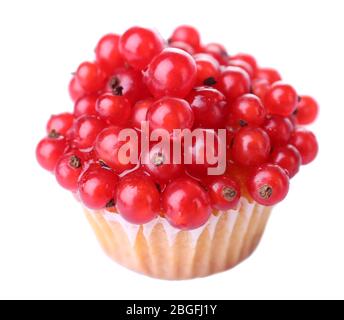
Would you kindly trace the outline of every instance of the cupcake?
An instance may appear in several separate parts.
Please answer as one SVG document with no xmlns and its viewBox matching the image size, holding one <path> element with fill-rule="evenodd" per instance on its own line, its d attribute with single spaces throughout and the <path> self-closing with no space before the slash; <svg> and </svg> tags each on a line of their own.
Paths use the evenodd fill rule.
<svg viewBox="0 0 344 320">
<path fill-rule="evenodd" d="M 74 111 L 54 115 L 48 120 L 46 137 L 39 142 L 36 149 L 37 160 L 42 167 L 54 174 L 58 183 L 73 194 L 79 202 L 101 246 L 109 257 L 129 269 L 157 278 L 175 280 L 203 277 L 230 269 L 248 257 L 256 248 L 263 234 L 273 207 L 287 196 L 290 180 L 298 173 L 301 166 L 310 163 L 316 158 L 318 147 L 315 135 L 303 127 L 315 121 L 319 107 L 312 97 L 299 95 L 292 86 L 282 81 L 279 73 L 273 69 L 260 67 L 253 56 L 246 54 L 229 55 L 223 45 L 215 43 L 203 45 L 197 30 L 189 26 L 179 26 L 167 42 L 154 30 L 138 27 L 129 28 L 123 35 L 109 34 L 101 38 L 96 47 L 95 61 L 80 63 L 69 85 L 69 92 L 74 104 Z"/>
</svg>

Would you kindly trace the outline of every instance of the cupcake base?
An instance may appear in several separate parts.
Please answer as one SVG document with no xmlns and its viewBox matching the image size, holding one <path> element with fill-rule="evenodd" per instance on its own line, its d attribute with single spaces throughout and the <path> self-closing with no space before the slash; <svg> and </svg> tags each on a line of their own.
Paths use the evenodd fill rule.
<svg viewBox="0 0 344 320">
<path fill-rule="evenodd" d="M 139 226 L 128 223 L 118 213 L 112 213 L 106 210 L 92 211 L 85 209 L 86 216 L 96 234 L 101 245 L 109 257 L 124 266 L 137 272 L 156 278 L 174 280 L 190 279 L 197 277 L 203 277 L 230 269 L 248 257 L 256 248 L 262 236 L 272 208 L 248 202 L 245 198 L 241 198 L 240 203 L 237 210 L 230 210 L 226 212 L 218 212 L 211 217 L 207 224 L 195 230 L 187 231 L 181 231 L 173 227 L 163 218 L 158 218 L 147 224 Z"/>
</svg>

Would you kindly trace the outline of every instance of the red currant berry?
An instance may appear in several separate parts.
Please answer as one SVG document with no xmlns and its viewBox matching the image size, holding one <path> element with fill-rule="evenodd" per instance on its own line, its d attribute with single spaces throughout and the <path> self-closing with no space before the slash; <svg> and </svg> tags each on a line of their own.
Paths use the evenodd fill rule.
<svg viewBox="0 0 344 320">
<path fill-rule="evenodd" d="M 224 95 L 219 91 L 213 88 L 207 87 L 197 87 L 192 90 L 190 94 L 187 98 L 190 104 L 195 116 L 195 121 L 194 126 L 198 128 L 214 128 L 212 129 L 223 128 L 225 125 L 225 120 L 228 113 L 228 107 L 226 99 Z"/>
<path fill-rule="evenodd" d="M 94 149 L 85 151 L 79 150 L 72 147 L 70 151 L 68 152 L 80 152 L 80 158 L 83 159 L 84 164 L 86 165 L 90 165 L 94 163 L 97 163 L 98 159 L 97 160 L 96 154 Z"/>
<path fill-rule="evenodd" d="M 85 92 L 90 93 L 96 92 L 101 89 L 102 89 L 105 83 L 105 75 L 104 73 L 96 63 L 92 62 L 83 62 L 78 68 L 76 72 L 76 77 L 81 86 L 84 90 Z"/>
<path fill-rule="evenodd" d="M 118 46 L 119 42 L 119 36 L 115 34 L 107 34 L 100 39 L 97 45 L 95 50 L 96 56 L 96 60 L 99 66 L 109 75 L 110 75 L 114 72 L 116 68 L 118 68 L 124 65 L 124 62 L 120 54 Z"/>
<path fill-rule="evenodd" d="M 87 149 L 93 146 L 95 140 L 99 132 L 101 132 L 106 125 L 104 121 L 94 116 L 82 116 L 76 120 L 73 127 L 74 141 L 76 147 L 80 149 Z"/>
<path fill-rule="evenodd" d="M 130 66 L 137 70 L 143 70 L 155 56 L 161 52 L 164 46 L 163 40 L 158 33 L 152 30 L 144 28 L 138 27 L 133 27 L 128 30 L 120 37 L 119 44 L 119 49 L 124 59 L 128 62 Z"/>
<path fill-rule="evenodd" d="M 302 159 L 302 164 L 305 165 L 311 162 L 316 158 L 318 151 L 318 145 L 317 140 L 315 136 L 312 132 L 302 128 L 300 128 L 295 130 L 292 135 L 289 143 L 295 146 L 298 151 L 300 152 Z"/>
<path fill-rule="evenodd" d="M 184 98 L 191 90 L 195 83 L 197 70 L 195 62 L 191 55 L 182 50 L 173 48 L 169 48 L 162 51 L 159 55 L 155 57 L 149 65 L 147 70 L 144 74 L 145 83 L 150 91 L 155 97 L 170 96 Z"/>
<path fill-rule="evenodd" d="M 266 93 L 269 89 L 270 88 L 270 84 L 267 80 L 263 79 L 256 79 L 252 81 L 252 93 L 259 97 L 262 101 L 264 101 Z"/>
<path fill-rule="evenodd" d="M 77 118 L 84 115 L 97 115 L 95 108 L 96 103 L 98 96 L 99 95 L 93 94 L 89 95 L 87 95 L 82 97 L 75 102 L 74 109 L 74 117 Z"/>
<path fill-rule="evenodd" d="M 151 147 L 148 153 L 142 155 L 143 166 L 148 173 L 157 181 L 160 183 L 165 183 L 182 175 L 184 168 L 183 164 L 174 163 L 173 158 L 173 152 L 172 147 L 170 150 L 166 150 L 158 144 Z"/>
<path fill-rule="evenodd" d="M 73 102 L 74 102 L 86 94 L 84 90 L 77 79 L 75 78 L 77 77 L 73 77 L 69 83 L 69 87 L 68 88 L 69 94 Z"/>
<path fill-rule="evenodd" d="M 93 164 L 82 174 L 79 180 L 78 187 L 80 198 L 84 205 L 91 209 L 97 210 L 102 209 L 108 207 L 113 207 L 115 203 L 115 197 L 116 189 L 118 181 L 118 177 L 111 171 L 97 164 Z"/>
<path fill-rule="evenodd" d="M 272 114 L 284 116 L 286 117 L 291 115 L 295 110 L 297 106 L 298 101 L 298 97 L 296 92 L 294 88 L 290 85 L 278 82 L 272 85 L 267 92 L 264 99 L 265 105 L 269 113 Z"/>
<path fill-rule="evenodd" d="M 263 104 L 260 99 L 256 96 L 252 94 L 245 94 L 235 100 L 233 104 L 231 105 L 227 121 L 227 125 L 234 127 L 243 127 L 248 125 L 251 126 L 259 126 L 263 124 L 265 120 L 266 112 Z"/>
<path fill-rule="evenodd" d="M 111 93 L 115 95 L 123 96 L 130 100 L 132 104 L 136 103 L 139 100 L 147 98 L 149 95 L 149 93 L 143 82 L 143 78 L 141 73 L 136 71 L 131 68 L 120 68 L 115 71 L 108 82 L 107 86 L 106 91 Z"/>
<path fill-rule="evenodd" d="M 295 117 L 296 110 L 292 115 L 288 117 L 288 118 L 292 124 L 293 128 L 294 131 L 297 126 L 296 115 Z"/>
<path fill-rule="evenodd" d="M 259 68 L 256 73 L 256 74 L 255 78 L 261 80 L 266 80 L 271 84 L 281 80 L 281 77 L 279 73 L 275 69 L 269 68 Z"/>
<path fill-rule="evenodd" d="M 51 116 L 47 124 L 47 128 L 46 129 L 48 134 L 52 133 L 56 133 L 60 135 L 66 135 L 69 129 L 72 127 L 74 118 L 72 113 L 63 113 L 62 114 L 54 115 Z"/>
<path fill-rule="evenodd" d="M 169 47 L 174 48 L 180 49 L 186 52 L 191 55 L 195 54 L 194 53 L 194 49 L 188 44 L 184 42 L 171 42 L 170 44 L 169 42 Z"/>
<path fill-rule="evenodd" d="M 273 116 L 269 116 L 266 120 L 263 126 L 265 130 L 268 134 L 270 138 L 272 146 L 278 146 L 285 145 L 289 140 L 291 136 L 291 134 L 293 130 L 293 125 L 289 118 L 285 118 L 280 116 L 274 115 Z"/>
<path fill-rule="evenodd" d="M 217 167 L 218 163 L 220 141 L 217 134 L 214 130 L 204 129 L 198 129 L 201 134 L 197 134 L 195 138 L 193 138 L 191 143 L 185 144 L 184 146 L 185 150 L 184 161 L 186 169 L 193 177 L 200 178 L 207 177 L 209 173 L 207 169 Z"/>
<path fill-rule="evenodd" d="M 118 184 L 117 197 L 117 208 L 122 217 L 126 220 L 134 224 L 144 224 L 149 222 L 155 218 L 160 213 L 160 195 L 157 187 L 150 177 L 142 175 L 139 175 L 135 174 L 129 174 L 123 178 Z"/>
<path fill-rule="evenodd" d="M 289 180 L 288 176 L 284 170 L 279 166 L 270 164 L 266 164 L 258 168 L 250 178 L 248 182 L 248 188 L 251 195 L 254 200 L 258 203 L 265 206 L 272 206 L 283 200 L 286 196 L 289 190 Z"/>
<path fill-rule="evenodd" d="M 136 165 L 135 163 L 131 163 L 125 159 L 128 155 L 126 153 L 124 154 L 121 153 L 121 149 L 124 145 L 128 143 L 129 145 L 134 142 L 128 139 L 123 142 L 120 138 L 120 133 L 123 128 L 113 126 L 106 128 L 100 132 L 97 138 L 95 143 L 95 147 L 96 153 L 99 159 L 100 159 L 109 166 L 116 172 L 119 174 L 125 171 L 133 169 Z M 137 150 L 137 146 L 133 144 L 129 150 Z"/>
<path fill-rule="evenodd" d="M 297 106 L 296 113 L 296 122 L 301 125 L 308 125 L 312 123 L 316 120 L 318 114 L 319 108 L 318 104 L 317 103 L 312 97 L 308 96 L 301 96 Z"/>
<path fill-rule="evenodd" d="M 285 170 L 288 174 L 289 178 L 291 178 L 295 176 L 298 172 L 301 165 L 301 160 L 302 162 L 301 156 L 298 150 L 292 145 L 288 144 L 288 145 L 281 147 L 276 148 L 272 153 L 270 159 L 272 163 L 278 165 Z"/>
<path fill-rule="evenodd" d="M 234 137 L 235 133 L 235 132 L 236 131 L 231 128 L 226 128 L 226 145 L 227 149 L 231 149 L 230 148 L 232 144 L 232 141 Z"/>
<path fill-rule="evenodd" d="M 216 88 L 222 92 L 227 98 L 227 101 L 230 103 L 234 102 L 234 100 L 245 93 L 249 93 L 250 89 L 251 83 L 249 76 L 242 68 L 230 66 L 225 68 L 222 72 L 216 85 Z"/>
<path fill-rule="evenodd" d="M 131 105 L 128 99 L 123 96 L 116 96 L 110 93 L 105 93 L 99 97 L 96 103 L 96 110 L 99 116 L 104 120 L 114 125 L 121 126 L 125 126 L 130 118 L 131 112 Z"/>
<path fill-rule="evenodd" d="M 232 143 L 232 157 L 235 162 L 240 165 L 247 166 L 252 166 L 259 165 L 267 161 L 268 159 L 271 147 L 270 144 L 270 140 L 268 135 L 262 128 L 247 127 L 239 130 L 234 136 Z"/>
<path fill-rule="evenodd" d="M 205 191 L 197 182 L 190 178 L 180 178 L 170 183 L 166 188 L 163 194 L 162 204 L 166 219 L 171 223 L 171 225 L 179 229 L 186 230 L 199 228 L 207 222 L 211 214 L 211 209 L 209 197 Z"/>
<path fill-rule="evenodd" d="M 226 175 L 238 183 L 240 187 L 241 195 L 248 199 L 252 199 L 248 191 L 247 187 L 247 183 L 249 178 L 252 174 L 252 173 L 255 168 L 256 167 L 244 167 L 236 164 L 231 161 L 227 163 Z"/>
<path fill-rule="evenodd" d="M 256 73 L 257 69 L 257 63 L 255 58 L 251 55 L 243 53 L 240 53 L 230 57 L 230 59 L 236 60 L 240 60 L 245 62 L 251 66 L 254 75 Z"/>
<path fill-rule="evenodd" d="M 211 204 L 214 209 L 224 211 L 232 209 L 236 207 L 240 199 L 241 195 L 240 187 L 238 183 L 234 180 L 227 176 L 219 176 L 210 178 L 207 182 L 208 193 L 210 198 Z"/>
<path fill-rule="evenodd" d="M 192 110 L 188 102 L 182 99 L 166 97 L 160 99 L 153 103 L 148 111 L 147 116 L 147 121 L 149 121 L 149 125 L 151 130 L 160 129 L 164 129 L 170 133 L 172 133 L 174 129 L 191 129 L 193 125 L 194 121 L 194 115 Z"/>
<path fill-rule="evenodd" d="M 198 31 L 193 27 L 185 25 L 183 25 L 176 28 L 173 33 L 169 40 L 170 44 L 172 42 L 184 42 L 190 45 L 194 50 L 198 50 L 200 46 L 200 35 Z"/>
<path fill-rule="evenodd" d="M 205 53 L 212 55 L 221 65 L 226 65 L 228 58 L 228 54 L 226 49 L 223 45 L 216 43 L 210 43 L 203 47 L 204 54 Z"/>
<path fill-rule="evenodd" d="M 65 138 L 61 136 L 57 136 L 51 137 L 48 136 L 39 142 L 36 148 L 36 157 L 39 164 L 45 169 L 49 171 L 53 171 L 59 159 L 65 151 L 67 146 Z"/>
<path fill-rule="evenodd" d="M 78 180 L 82 172 L 83 168 L 84 161 L 83 156 L 80 152 L 74 151 L 66 154 L 61 157 L 57 163 L 55 170 L 55 176 L 59 184 L 64 188 L 73 192 L 77 191 L 78 187 Z"/>
<path fill-rule="evenodd" d="M 254 73 L 253 69 L 250 64 L 243 60 L 230 57 L 228 60 L 227 65 L 228 66 L 233 66 L 238 67 L 242 69 L 247 72 L 248 76 L 249 74 L 250 79 L 252 79 L 254 75 Z"/>
<path fill-rule="evenodd" d="M 148 99 L 141 100 L 136 103 L 132 110 L 131 119 L 131 124 L 135 129 L 140 131 L 141 129 L 141 122 L 146 121 L 147 113 L 151 105 L 153 104 L 154 100 L 153 98 L 146 98 Z"/>
<path fill-rule="evenodd" d="M 220 74 L 219 65 L 218 61 L 212 56 L 208 54 L 204 54 L 200 53 L 201 54 L 196 54 L 194 57 L 196 63 L 197 69 L 197 78 L 196 85 L 200 86 L 205 85 L 210 86 L 215 85 Z"/>
</svg>

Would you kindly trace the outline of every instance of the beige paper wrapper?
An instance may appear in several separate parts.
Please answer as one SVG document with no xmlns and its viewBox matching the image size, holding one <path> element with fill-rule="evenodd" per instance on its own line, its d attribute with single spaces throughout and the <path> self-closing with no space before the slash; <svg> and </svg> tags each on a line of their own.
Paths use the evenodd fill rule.
<svg viewBox="0 0 344 320">
<path fill-rule="evenodd" d="M 118 213 L 112 213 L 106 210 L 96 211 L 85 210 L 86 215 L 101 245 L 109 257 L 126 267 L 143 274 L 158 278 L 174 280 L 189 279 L 197 277 L 202 277 L 227 270 L 235 266 L 249 256 L 257 246 L 262 236 L 272 208 L 248 202 L 245 198 L 241 198 L 240 203 L 237 210 L 231 210 L 213 215 L 205 225 L 195 230 L 187 231 L 181 231 L 171 226 L 165 219 L 160 217 L 147 224 L 139 226 L 128 223 Z"/>
</svg>

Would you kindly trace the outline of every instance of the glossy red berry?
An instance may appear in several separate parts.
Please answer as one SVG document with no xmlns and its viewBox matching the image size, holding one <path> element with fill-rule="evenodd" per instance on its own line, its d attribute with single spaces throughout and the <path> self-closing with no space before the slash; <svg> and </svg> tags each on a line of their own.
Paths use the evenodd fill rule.
<svg viewBox="0 0 344 320">
<path fill-rule="evenodd" d="M 242 68 L 231 66 L 227 66 L 222 72 L 216 85 L 216 88 L 222 92 L 226 97 L 229 103 L 233 103 L 236 98 L 246 93 L 249 93 L 250 89 L 251 83 L 249 76 Z"/>
<path fill-rule="evenodd" d="M 120 133 L 123 128 L 114 126 L 110 126 L 99 133 L 95 143 L 95 150 L 98 157 L 101 160 L 107 165 L 112 168 L 115 172 L 119 174 L 125 171 L 132 169 L 136 166 L 136 163 L 131 163 L 129 158 L 130 154 L 127 154 L 126 150 L 123 151 L 122 147 L 125 145 L 130 146 L 129 150 L 137 150 L 138 146 L 134 144 L 135 142 L 129 139 L 124 140 L 120 139 Z M 136 158 L 139 156 L 138 154 Z M 133 143 L 133 145 L 130 144 Z"/>
<path fill-rule="evenodd" d="M 227 126 L 226 131 L 226 145 L 227 149 L 230 149 L 230 147 L 232 143 L 232 141 L 234 137 L 236 130 L 231 129 L 233 128 L 228 128 Z"/>
<path fill-rule="evenodd" d="M 251 66 L 254 75 L 256 73 L 257 69 L 257 64 L 256 60 L 252 55 L 243 53 L 240 53 L 230 57 L 230 59 L 236 60 L 240 60 L 245 62 Z"/>
<path fill-rule="evenodd" d="M 255 169 L 255 167 L 247 167 L 236 164 L 233 161 L 229 161 L 227 164 L 226 172 L 225 174 L 238 183 L 240 187 L 241 195 L 248 199 L 252 198 L 251 197 L 248 191 L 247 184 L 249 178 L 252 174 Z"/>
<path fill-rule="evenodd" d="M 122 217 L 126 220 L 134 224 L 144 224 L 149 222 L 155 218 L 160 212 L 160 195 L 156 185 L 150 177 L 142 175 L 136 175 L 135 173 L 125 176 L 119 183 L 117 193 L 117 208 Z"/>
<path fill-rule="evenodd" d="M 266 120 L 263 126 L 265 130 L 268 134 L 270 138 L 272 146 L 278 146 L 285 145 L 289 140 L 291 136 L 291 134 L 293 130 L 293 125 L 289 118 L 286 118 L 281 116 L 273 115 L 274 116 L 269 116 Z"/>
<path fill-rule="evenodd" d="M 82 153 L 77 151 L 73 151 L 66 154 L 61 157 L 57 163 L 55 170 L 55 176 L 59 184 L 64 188 L 73 192 L 77 191 L 78 187 L 78 180 L 82 172 L 84 163 L 84 159 Z"/>
<path fill-rule="evenodd" d="M 221 141 L 219 140 L 218 136 L 214 130 L 206 129 L 198 129 L 199 134 L 194 137 L 190 144 L 190 140 L 186 145 L 186 141 L 184 141 L 184 146 L 185 150 L 184 161 L 186 169 L 191 176 L 198 178 L 202 178 L 206 177 L 211 173 L 207 170 L 218 166 L 219 156 L 219 149 Z"/>
<path fill-rule="evenodd" d="M 252 81 L 252 93 L 259 97 L 262 101 L 264 101 L 266 93 L 269 89 L 271 85 L 270 84 L 267 80 L 263 79 L 256 79 Z"/>
<path fill-rule="evenodd" d="M 226 117 L 228 113 L 228 107 L 226 99 L 224 95 L 216 89 L 208 87 L 198 87 L 193 89 L 187 98 L 189 102 L 194 113 L 195 119 L 194 126 L 198 128 L 212 128 L 216 129 L 219 128 L 224 127 Z"/>
<path fill-rule="evenodd" d="M 61 135 L 66 135 L 69 129 L 72 127 L 74 118 L 72 113 L 62 113 L 60 114 L 51 116 L 47 124 L 47 128 L 46 129 L 48 134 L 53 133 Z"/>
<path fill-rule="evenodd" d="M 59 159 L 67 148 L 66 140 L 63 136 L 58 136 L 50 137 L 48 136 L 39 142 L 36 148 L 36 157 L 39 164 L 45 169 L 49 171 L 53 171 Z"/>
<path fill-rule="evenodd" d="M 266 80 L 271 84 L 281 80 L 281 77 L 277 70 L 270 68 L 260 68 L 256 71 L 255 78 L 261 80 Z"/>
<path fill-rule="evenodd" d="M 211 209 L 209 197 L 205 191 L 197 182 L 190 178 L 180 178 L 170 183 L 164 191 L 162 202 L 164 213 L 166 218 L 171 224 L 173 226 L 179 229 L 186 230 L 195 229 L 205 224 L 208 220 L 211 214 Z"/>
<path fill-rule="evenodd" d="M 286 171 L 289 177 L 290 178 L 294 177 L 298 172 L 302 161 L 301 156 L 298 150 L 292 145 L 288 144 L 288 145 L 280 147 L 275 148 L 272 153 L 270 159 L 271 163 L 278 165 Z"/>
<path fill-rule="evenodd" d="M 155 56 L 161 52 L 164 46 L 163 40 L 158 33 L 152 30 L 144 28 L 138 27 L 132 27 L 125 32 L 120 38 L 119 43 L 119 49 L 124 59 L 128 62 L 130 66 L 137 70 L 143 70 L 150 62 Z"/>
<path fill-rule="evenodd" d="M 211 55 L 222 65 L 226 65 L 228 58 L 228 54 L 226 48 L 222 45 L 218 43 L 210 43 L 206 45 L 205 45 L 203 49 L 203 52 Z"/>
<path fill-rule="evenodd" d="M 99 132 L 101 132 L 106 125 L 104 121 L 94 116 L 82 116 L 75 121 L 73 128 L 73 133 L 74 139 L 73 141 L 76 147 L 80 149 L 87 149 L 92 147 Z"/>
<path fill-rule="evenodd" d="M 109 75 L 110 75 L 118 68 L 124 65 L 124 62 L 120 54 L 118 46 L 119 42 L 119 36 L 115 34 L 107 34 L 100 39 L 96 47 L 95 52 L 96 56 L 96 60 L 99 66 Z"/>
<path fill-rule="evenodd" d="M 148 111 L 147 116 L 147 121 L 149 121 L 149 125 L 151 130 L 160 129 L 164 129 L 172 134 L 174 129 L 191 129 L 193 125 L 194 121 L 194 115 L 192 110 L 188 102 L 182 99 L 176 98 L 165 97 L 160 99 L 153 103 Z"/>
<path fill-rule="evenodd" d="M 111 93 L 115 95 L 123 96 L 129 99 L 132 104 L 136 103 L 139 100 L 149 97 L 149 93 L 143 82 L 143 78 L 141 73 L 131 68 L 119 68 L 121 69 L 116 69 L 112 76 L 110 77 L 106 87 L 106 91 Z"/>
<path fill-rule="evenodd" d="M 97 115 L 95 108 L 96 103 L 98 96 L 97 94 L 92 94 L 90 95 L 86 95 L 82 97 L 75 102 L 74 109 L 74 117 L 77 118 L 84 115 Z"/>
<path fill-rule="evenodd" d="M 133 128 L 140 131 L 141 129 L 141 125 L 143 121 L 146 121 L 147 113 L 150 107 L 153 103 L 155 99 L 150 98 L 146 98 L 148 99 L 141 100 L 136 103 L 132 109 L 131 118 L 131 124 Z"/>
<path fill-rule="evenodd" d="M 179 163 L 175 163 L 173 160 L 173 152 L 172 148 L 169 149 L 168 147 L 164 148 L 157 144 L 150 148 L 149 152 L 142 155 L 142 161 L 144 169 L 157 181 L 160 183 L 166 183 L 173 179 L 175 179 L 182 175 L 184 168 L 183 164 Z"/>
<path fill-rule="evenodd" d="M 254 200 L 258 203 L 265 206 L 272 206 L 283 200 L 286 196 L 289 190 L 289 180 L 288 176 L 284 170 L 280 167 L 276 165 L 269 164 L 265 164 L 257 169 L 255 171 L 249 179 L 248 184 L 248 188 L 251 195 Z"/>
<path fill-rule="evenodd" d="M 278 115 L 287 117 L 291 115 L 295 110 L 297 106 L 298 100 L 298 96 L 295 90 L 291 85 L 285 84 L 281 82 L 277 82 L 272 85 L 267 92 L 264 99 L 265 106 L 270 114 Z"/>
<path fill-rule="evenodd" d="M 308 96 L 301 96 L 297 106 L 297 109 L 295 111 L 296 122 L 301 125 L 308 125 L 312 123 L 316 120 L 319 111 L 319 107 L 318 104 L 312 97 Z"/>
<path fill-rule="evenodd" d="M 247 166 L 254 166 L 259 165 L 267 161 L 269 156 L 270 150 L 271 149 L 269 136 L 263 129 L 254 127 L 247 127 L 239 130 L 234 136 L 232 143 L 232 157 L 235 162 L 240 165 Z"/>
<path fill-rule="evenodd" d="M 80 64 L 76 72 L 76 78 L 85 92 L 89 93 L 93 93 L 96 92 L 104 87 L 105 82 L 106 78 L 104 73 L 101 69 L 96 63 L 92 62 L 82 62 L 84 63 Z"/>
<path fill-rule="evenodd" d="M 197 71 L 196 64 L 192 56 L 182 50 L 173 48 L 169 48 L 163 50 L 159 55 L 155 57 L 149 65 L 147 71 L 145 71 L 144 76 L 145 82 L 149 90 L 155 97 L 170 96 L 183 98 L 190 92 L 196 81 L 196 75 Z"/>
<path fill-rule="evenodd" d="M 169 47 L 174 48 L 180 49 L 192 55 L 196 52 L 195 51 L 192 46 L 184 42 L 179 41 L 177 42 L 173 42 L 169 43 Z"/>
<path fill-rule="evenodd" d="M 105 121 L 113 125 L 120 126 L 124 126 L 127 124 L 131 114 L 131 105 L 128 99 L 123 96 L 117 96 L 110 93 L 107 93 L 100 95 L 96 103 L 96 110 L 98 115 Z"/>
<path fill-rule="evenodd" d="M 194 27 L 186 25 L 183 25 L 176 28 L 173 33 L 169 40 L 169 42 L 184 42 L 190 45 L 194 50 L 198 50 L 200 46 L 200 35 L 198 31 Z"/>
<path fill-rule="evenodd" d="M 75 78 L 77 77 L 73 77 L 70 81 L 69 84 L 68 89 L 70 97 L 72 100 L 74 102 L 86 94 L 84 90 L 77 79 Z"/>
<path fill-rule="evenodd" d="M 205 85 L 210 86 L 215 85 L 220 74 L 220 67 L 218 61 L 212 56 L 208 54 L 201 53 L 194 55 L 194 57 L 197 68 L 197 79 L 196 84 L 197 86 L 201 86 Z"/>
<path fill-rule="evenodd" d="M 305 165 L 311 162 L 316 158 L 318 151 L 318 145 L 317 140 L 315 136 L 311 131 L 301 128 L 294 130 L 289 143 L 295 146 L 298 151 L 300 152 L 302 159 L 302 164 Z"/>
<path fill-rule="evenodd" d="M 207 187 L 212 207 L 217 210 L 221 210 L 224 211 L 229 210 L 235 208 L 238 204 L 241 196 L 241 192 L 239 184 L 234 180 L 228 176 L 217 176 L 210 178 L 207 182 Z"/>
<path fill-rule="evenodd" d="M 102 209 L 108 207 L 113 207 L 115 203 L 115 195 L 118 181 L 118 177 L 111 171 L 97 164 L 93 164 L 82 174 L 80 178 L 78 183 L 78 187 L 80 198 L 86 207 L 96 210 Z"/>
<path fill-rule="evenodd" d="M 233 66 L 238 67 L 244 70 L 249 76 L 251 80 L 254 76 L 254 71 L 251 65 L 245 61 L 240 59 L 230 57 L 228 60 L 227 65 L 228 66 Z"/>
<path fill-rule="evenodd" d="M 227 125 L 234 127 L 255 126 L 259 126 L 263 124 L 265 120 L 266 112 L 265 108 L 261 100 L 256 96 L 252 94 L 244 94 L 235 100 L 234 102 L 230 107 L 230 108 L 227 120 Z"/>
</svg>

